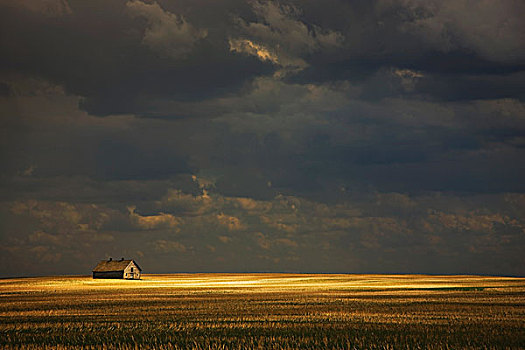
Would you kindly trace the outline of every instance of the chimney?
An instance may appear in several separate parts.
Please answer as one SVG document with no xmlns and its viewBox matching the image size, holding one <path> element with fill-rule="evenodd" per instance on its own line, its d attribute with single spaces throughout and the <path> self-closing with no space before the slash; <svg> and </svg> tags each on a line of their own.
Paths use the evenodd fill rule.
<svg viewBox="0 0 525 350">
<path fill-rule="evenodd" d="M 112 261 L 112 260 L 111 256 L 108 261 Z"/>
</svg>

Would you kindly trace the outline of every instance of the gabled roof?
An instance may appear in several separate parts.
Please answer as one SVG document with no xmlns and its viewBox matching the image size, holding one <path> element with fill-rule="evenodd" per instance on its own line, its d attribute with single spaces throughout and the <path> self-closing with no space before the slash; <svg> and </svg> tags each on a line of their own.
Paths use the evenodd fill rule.
<svg viewBox="0 0 525 350">
<path fill-rule="evenodd" d="M 129 262 L 133 262 L 136 267 L 141 271 L 143 270 L 140 267 L 135 261 L 131 260 L 101 260 L 93 270 L 92 272 L 107 272 L 124 271 L 126 267 L 131 263 Z"/>
</svg>

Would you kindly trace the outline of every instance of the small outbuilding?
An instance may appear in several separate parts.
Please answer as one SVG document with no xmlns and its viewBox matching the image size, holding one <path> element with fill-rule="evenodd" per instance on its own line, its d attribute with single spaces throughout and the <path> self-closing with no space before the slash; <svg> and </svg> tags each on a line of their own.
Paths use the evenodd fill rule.
<svg viewBox="0 0 525 350">
<path fill-rule="evenodd" d="M 140 279 L 142 269 L 140 267 L 134 260 L 125 260 L 122 258 L 119 260 L 113 260 L 111 257 L 107 260 L 101 260 L 93 270 L 93 278 L 95 279 L 99 278 L 116 279 Z"/>
</svg>

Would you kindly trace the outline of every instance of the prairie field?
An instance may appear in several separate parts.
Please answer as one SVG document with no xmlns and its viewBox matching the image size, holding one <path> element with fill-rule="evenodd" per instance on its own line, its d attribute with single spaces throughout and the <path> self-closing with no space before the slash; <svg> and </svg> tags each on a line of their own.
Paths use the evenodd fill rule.
<svg viewBox="0 0 525 350">
<path fill-rule="evenodd" d="M 525 278 L 465 276 L 274 274 L 170 274 L 166 275 L 143 275 L 141 280 L 95 280 L 87 276 L 71 276 L 0 279 L 0 348 L 34 349 L 43 348 L 200 349 L 396 349 L 468 349 L 475 348 L 514 349 L 525 348 Z"/>
</svg>

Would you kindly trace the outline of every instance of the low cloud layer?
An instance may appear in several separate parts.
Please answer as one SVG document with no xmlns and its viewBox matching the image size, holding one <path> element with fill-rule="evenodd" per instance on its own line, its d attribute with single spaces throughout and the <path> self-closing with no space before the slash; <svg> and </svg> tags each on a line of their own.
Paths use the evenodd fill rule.
<svg viewBox="0 0 525 350">
<path fill-rule="evenodd" d="M 0 157 L 2 163 L 0 217 L 1 276 L 64 273 L 89 273 L 92 263 L 108 256 L 137 258 L 147 272 L 198 271 L 406 272 L 505 274 L 523 275 L 525 169 L 525 90 L 523 4 L 513 0 L 494 2 L 385 0 L 368 2 L 318 1 L 160 1 L 1 0 Z"/>
<path fill-rule="evenodd" d="M 456 196 L 437 193 L 411 195 L 400 193 L 374 193 L 359 195 L 346 195 L 344 201 L 329 204 L 294 196 L 279 195 L 269 200 L 257 200 L 244 197 L 225 196 L 215 192 L 197 195 L 172 188 L 158 200 L 143 202 L 140 208 L 130 207 L 127 212 L 96 204 L 71 204 L 66 202 L 29 200 L 6 203 L 3 229 L 17 234 L 4 239 L 3 256 L 3 273 L 14 267 L 9 263 L 25 252 L 35 252 L 24 260 L 25 268 L 30 269 L 45 263 L 55 263 L 64 259 L 78 259 L 72 266 L 77 269 L 89 269 L 89 264 L 100 255 L 118 253 L 139 257 L 150 270 L 158 272 L 181 271 L 294 271 L 327 272 L 369 272 L 492 273 L 505 270 L 507 274 L 520 274 L 523 261 L 520 247 L 524 245 L 525 223 L 521 215 L 525 204 L 525 197 L 521 194 Z M 47 271 L 68 272 L 51 265 Z"/>
</svg>

